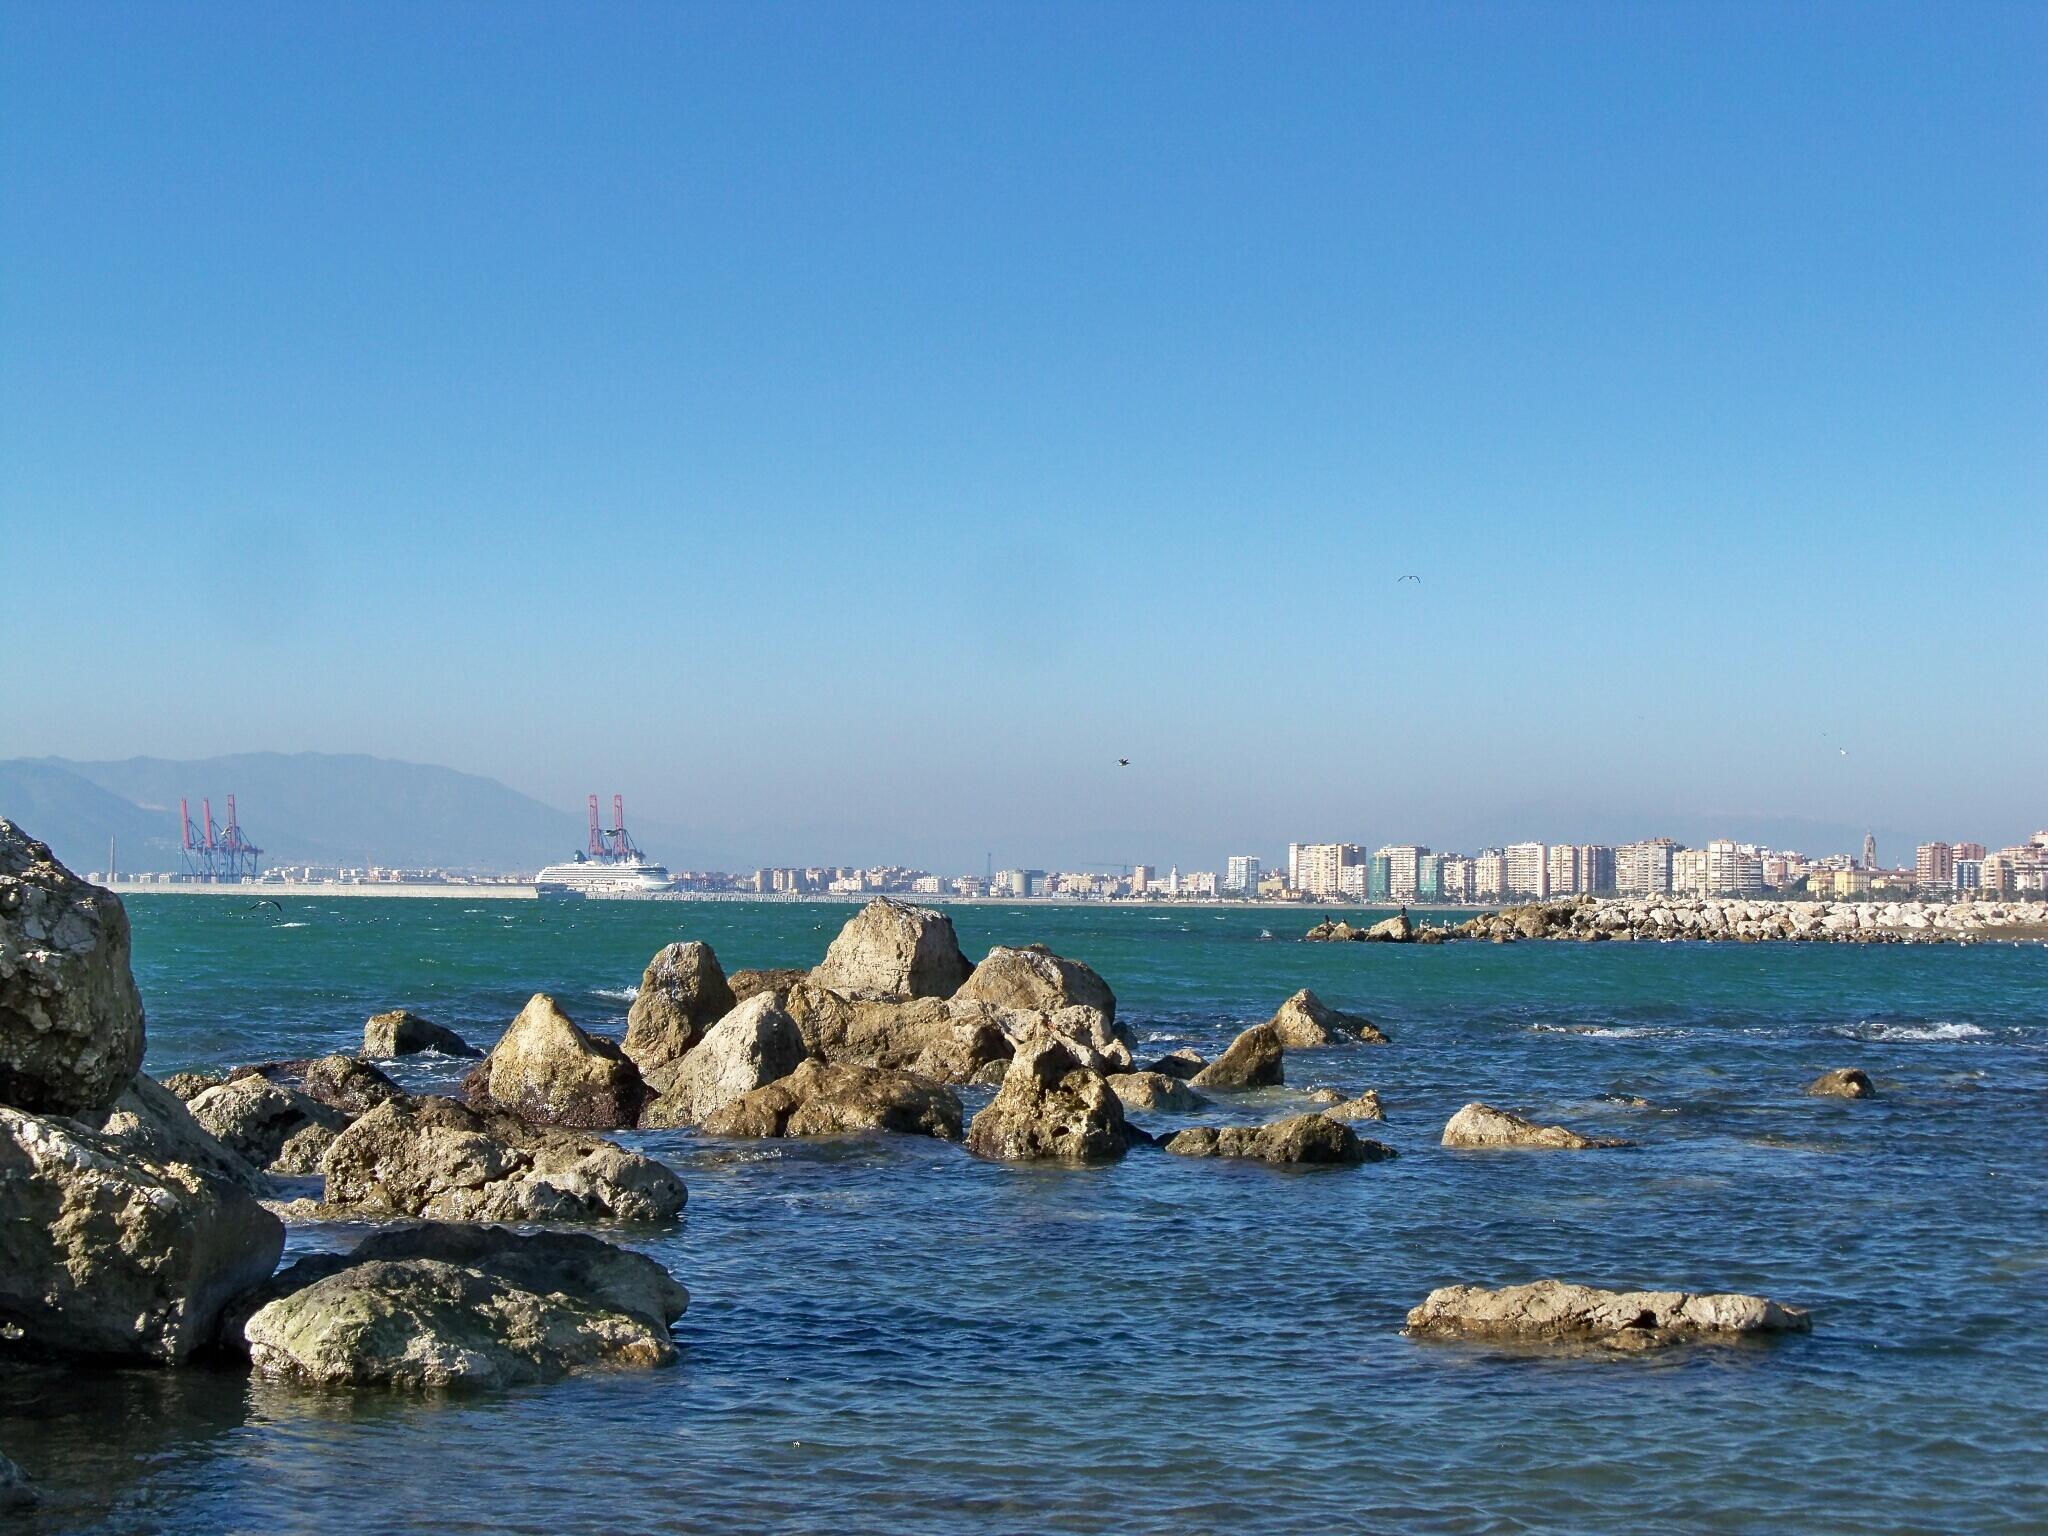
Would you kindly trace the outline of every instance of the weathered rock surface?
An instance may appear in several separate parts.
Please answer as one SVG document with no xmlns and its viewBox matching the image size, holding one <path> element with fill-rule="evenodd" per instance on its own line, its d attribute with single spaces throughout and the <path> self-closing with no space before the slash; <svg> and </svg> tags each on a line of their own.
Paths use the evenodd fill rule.
<svg viewBox="0 0 2048 1536">
<path fill-rule="evenodd" d="M 1323 1114 L 1307 1112 L 1263 1126 L 1197 1127 L 1177 1132 L 1163 1143 L 1165 1151 L 1182 1156 L 1243 1158 L 1275 1163 L 1332 1164 L 1349 1165 L 1393 1157 L 1393 1150 L 1379 1142 L 1360 1138 L 1349 1126 Z"/>
<path fill-rule="evenodd" d="M 1202 1108 L 1211 1101 L 1190 1087 L 1185 1080 L 1154 1071 L 1111 1073 L 1106 1081 L 1127 1110 L 1157 1110 L 1183 1112 Z"/>
<path fill-rule="evenodd" d="M 1208 1063 L 1200 1053 L 1188 1047 L 1180 1047 L 1155 1060 L 1146 1070 L 1185 1080 L 1195 1077 Z"/>
<path fill-rule="evenodd" d="M 1388 1036 L 1365 1017 L 1330 1008 L 1310 989 L 1302 989 L 1287 999 L 1268 1022 L 1275 1030 L 1283 1047 L 1289 1049 L 1304 1049 L 1343 1044 L 1362 1043 L 1388 1044 Z"/>
<path fill-rule="evenodd" d="M 1075 1006 L 1097 1010 L 1109 1025 L 1115 1024 L 1116 1004 L 1113 992 L 1099 975 L 1087 964 L 1056 955 L 1042 944 L 993 948 L 960 986 L 955 996 L 1004 1008 L 1050 1014 Z"/>
<path fill-rule="evenodd" d="M 216 1086 L 227 1080 L 225 1074 L 183 1071 L 167 1074 L 161 1079 L 160 1086 L 172 1094 L 182 1102 L 188 1102 L 206 1089 Z"/>
<path fill-rule="evenodd" d="M 140 1067 L 146 1042 L 142 1004 L 129 970 L 129 922 L 118 898 L 78 878 L 56 860 L 47 846 L 0 818 L 0 1103 L 38 1114 L 66 1115 L 110 1108 Z"/>
<path fill-rule="evenodd" d="M 472 1100 L 512 1113 L 532 1123 L 590 1130 L 626 1128 L 637 1123 L 647 1092 L 639 1072 L 616 1043 L 584 1032 L 545 994 L 535 994 L 486 1057 L 464 1080 L 464 1090 Z"/>
<path fill-rule="evenodd" d="M 676 1063 L 699 1042 L 711 1026 L 738 1005 L 712 947 L 699 941 L 671 943 L 655 954 L 646 967 L 630 1009 L 623 1048 L 654 1092 L 667 1091 Z"/>
<path fill-rule="evenodd" d="M 283 1245 L 283 1228 L 248 1192 L 191 1165 L 146 1151 L 143 1135 L 99 1132 L 78 1121 L 0 1108 L 0 1338 L 30 1352 L 119 1358 L 162 1363 L 179 1361 L 210 1339 L 221 1309 L 233 1296 L 261 1282 L 273 1270 Z"/>
<path fill-rule="evenodd" d="M 1239 1034 L 1219 1057 L 1195 1075 L 1191 1081 L 1198 1088 L 1236 1090 L 1281 1084 L 1284 1080 L 1283 1047 L 1278 1031 L 1270 1022 L 1254 1026 Z"/>
<path fill-rule="evenodd" d="M 822 962 L 809 974 L 816 983 L 850 998 L 880 1000 L 950 996 L 968 976 L 969 967 L 959 947 L 951 920 L 944 913 L 878 896 L 850 920 L 833 940 Z"/>
<path fill-rule="evenodd" d="M 331 1142 L 349 1124 L 349 1117 L 296 1090 L 254 1073 L 237 1077 L 197 1095 L 188 1107 L 193 1120 L 237 1155 L 260 1169 L 291 1175 L 314 1173 Z"/>
<path fill-rule="evenodd" d="M 1408 1314 L 1406 1331 L 1410 1337 L 1429 1339 L 1471 1339 L 1529 1343 L 1578 1344 L 1633 1350 L 1690 1342 L 1735 1342 L 1810 1329 L 1808 1313 L 1754 1295 L 1668 1291 L 1609 1291 L 1551 1279 L 1495 1289 L 1462 1284 L 1439 1288 Z"/>
<path fill-rule="evenodd" d="M 1121 1103 L 1102 1075 L 1086 1067 L 1065 1044 L 1048 1034 L 1020 1045 L 993 1100 L 971 1121 L 966 1139 L 969 1149 L 985 1157 L 1010 1161 L 1052 1160 L 1083 1163 L 1115 1160 L 1124 1154 L 1128 1142 Z"/>
<path fill-rule="evenodd" d="M 361 1054 L 366 1057 L 385 1059 L 430 1051 L 449 1056 L 475 1058 L 485 1054 L 467 1043 L 455 1032 L 405 1009 L 397 1009 L 373 1015 L 366 1021 Z"/>
<path fill-rule="evenodd" d="M 1614 1148 L 1629 1145 L 1625 1140 L 1588 1137 L 1560 1125 L 1542 1125 L 1512 1113 L 1476 1101 L 1463 1107 L 1447 1123 L 1440 1142 L 1447 1147 L 1474 1149 L 1509 1148 L 1576 1149 Z"/>
<path fill-rule="evenodd" d="M 423 1217 L 451 1221 L 572 1222 L 602 1220 L 648 1223 L 669 1221 L 684 1207 L 683 1183 L 666 1166 L 595 1136 L 534 1126 L 508 1114 L 480 1112 L 448 1098 L 424 1097 L 389 1101 L 361 1117 L 337 1137 L 326 1154 L 324 1202 L 332 1211 Z"/>
<path fill-rule="evenodd" d="M 300 1088 L 306 1095 L 352 1119 L 390 1099 L 404 1096 L 404 1090 L 382 1070 L 361 1058 L 342 1053 L 335 1053 L 308 1061 L 300 1080 Z"/>
<path fill-rule="evenodd" d="M 745 969 L 733 972 L 728 978 L 729 986 L 735 998 L 735 1005 L 763 992 L 782 990 L 807 979 L 810 973 L 802 968 L 772 968 L 768 969 Z"/>
<path fill-rule="evenodd" d="M 1808 1085 L 1806 1092 L 1812 1095 L 1859 1099 L 1876 1097 L 1875 1085 L 1863 1070 L 1856 1068 L 1841 1068 L 1825 1073 Z"/>
<path fill-rule="evenodd" d="M 668 1091 L 648 1102 L 641 1123 L 649 1129 L 695 1126 L 744 1095 L 790 1074 L 807 1057 L 802 1032 L 773 992 L 752 997 L 713 1026 L 700 1043 L 677 1063 Z"/>
<path fill-rule="evenodd" d="M 520 1234 L 485 1226 L 426 1226 L 374 1234 L 349 1255 L 322 1255 L 302 1261 L 265 1286 L 232 1328 L 229 1341 L 247 1352 L 257 1372 L 329 1384 L 486 1388 L 550 1380 L 577 1369 L 662 1366 L 675 1357 L 668 1329 L 687 1307 L 688 1293 L 651 1259 L 585 1236 L 556 1233 Z"/>
<path fill-rule="evenodd" d="M 739 1137 L 795 1137 L 882 1131 L 960 1140 L 963 1114 L 959 1099 L 949 1088 L 906 1071 L 807 1059 L 789 1076 L 740 1096 L 706 1118 L 702 1127 L 709 1134 Z"/>
<path fill-rule="evenodd" d="M 1005 1012 L 984 1005 L 929 998 L 894 1001 L 850 1000 L 805 978 L 774 995 L 797 1023 L 806 1053 L 830 1062 L 903 1069 L 945 1084 L 966 1082 L 992 1063 L 1007 1063 L 1014 1046 L 1004 1028 Z"/>
<path fill-rule="evenodd" d="M 1657 941 L 1902 943 L 1969 942 L 1987 938 L 2041 936 L 2046 909 L 2039 902 L 1963 901 L 1958 902 L 1774 900 L 1659 895 L 1643 897 L 1597 898 L 1590 896 L 1519 906 L 1477 916 L 1451 930 L 1452 937 L 1482 940 Z"/>
<path fill-rule="evenodd" d="M 1303 937 L 1310 942 L 1381 942 L 1404 943 L 1417 941 L 1426 933 L 1433 934 L 1437 931 L 1417 926 L 1404 912 L 1364 927 L 1355 926 L 1344 920 L 1326 919 L 1307 932 Z"/>
<path fill-rule="evenodd" d="M 1348 1122 L 1383 1121 L 1385 1117 L 1381 1100 L 1377 1090 L 1368 1090 L 1353 1099 L 1336 1101 L 1323 1107 L 1320 1112 L 1332 1119 Z"/>
<path fill-rule="evenodd" d="M 225 1145 L 192 1117 L 187 1106 L 146 1074 L 138 1073 L 111 1109 L 72 1117 L 87 1129 L 99 1133 L 124 1152 L 150 1161 L 183 1163 L 258 1197 L 268 1194 L 272 1183 L 258 1167 Z"/>
</svg>

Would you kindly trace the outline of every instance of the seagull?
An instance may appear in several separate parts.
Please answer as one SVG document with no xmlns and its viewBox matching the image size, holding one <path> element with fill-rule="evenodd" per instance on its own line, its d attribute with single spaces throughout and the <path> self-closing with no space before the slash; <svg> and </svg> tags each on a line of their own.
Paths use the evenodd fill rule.
<svg viewBox="0 0 2048 1536">
<path fill-rule="evenodd" d="M 1420 585 L 1420 579 L 1419 575 L 1408 574 L 1402 576 L 1398 579 L 1397 584 L 1413 581 Z"/>
<path fill-rule="evenodd" d="M 1121 756 L 1118 760 L 1118 767 L 1126 767 L 1130 766 L 1130 759 Z"/>
<path fill-rule="evenodd" d="M 248 912 L 258 911 L 267 906 L 276 910 L 282 912 L 281 904 L 275 900 L 266 898 L 258 901 L 248 908 Z"/>
</svg>

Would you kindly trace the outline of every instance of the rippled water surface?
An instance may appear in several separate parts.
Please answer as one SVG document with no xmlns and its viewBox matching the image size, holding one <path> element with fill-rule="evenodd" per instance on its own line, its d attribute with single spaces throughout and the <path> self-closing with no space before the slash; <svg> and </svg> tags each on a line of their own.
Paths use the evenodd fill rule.
<svg viewBox="0 0 2048 1536">
<path fill-rule="evenodd" d="M 956 907 L 964 947 L 1040 939 L 1097 967 L 1148 1051 L 1217 1047 L 1301 985 L 1383 1024 L 1394 1044 L 1288 1055 L 1288 1086 L 1209 1110 L 1209 1120 L 1262 1120 L 1302 1106 L 1306 1087 L 1379 1088 L 1399 1160 L 1357 1169 L 1280 1170 L 1136 1152 L 1112 1169 L 1012 1169 L 909 1138 L 726 1144 L 672 1132 L 635 1139 L 682 1170 L 691 1200 L 679 1231 L 626 1234 L 691 1287 L 677 1367 L 463 1399 L 324 1394 L 208 1369 L 100 1374 L 0 1366 L 0 1442 L 43 1486 L 47 1506 L 24 1530 L 120 1532 L 1299 1532 L 2007 1531 L 2048 1528 L 2048 949 L 1519 944 L 1420 948 L 1297 944 L 1303 913 Z M 253 913 L 239 900 L 131 899 L 153 1072 L 355 1047 L 366 1013 L 406 1004 L 486 1044 L 533 990 L 552 991 L 584 1026 L 616 1034 L 648 953 L 671 937 L 707 938 L 728 967 L 813 963 L 849 909 L 819 905 L 311 901 Z M 1402 1314 L 1436 1284 L 1552 1275 L 1601 1284 L 1753 1289 L 1814 1310 L 1814 1334 L 1767 1347 L 1609 1360 L 1535 1358 L 1403 1340 Z M 1435 1145 L 1445 1118 L 1471 1098 L 1638 1142 L 1618 1152 L 1458 1154 Z M 1805 1081 L 1843 1064 L 1867 1068 L 1883 1096 L 1861 1104 L 1804 1097 Z M 295 1229 L 294 1247 L 345 1245 L 350 1232 Z M 450 1063 L 407 1064 L 415 1085 L 448 1080 Z"/>
</svg>

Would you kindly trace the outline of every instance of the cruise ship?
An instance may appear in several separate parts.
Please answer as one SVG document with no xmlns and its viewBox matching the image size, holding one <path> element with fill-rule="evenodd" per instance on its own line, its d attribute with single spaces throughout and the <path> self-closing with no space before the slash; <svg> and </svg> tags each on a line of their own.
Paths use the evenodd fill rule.
<svg viewBox="0 0 2048 1536">
<path fill-rule="evenodd" d="M 666 868 L 646 858 L 625 831 L 622 797 L 613 795 L 613 826 L 606 830 L 600 825 L 597 795 L 588 798 L 588 848 L 577 852 L 571 861 L 547 866 L 534 877 L 539 897 L 578 898 L 651 895 L 671 891 L 674 881 Z"/>
</svg>

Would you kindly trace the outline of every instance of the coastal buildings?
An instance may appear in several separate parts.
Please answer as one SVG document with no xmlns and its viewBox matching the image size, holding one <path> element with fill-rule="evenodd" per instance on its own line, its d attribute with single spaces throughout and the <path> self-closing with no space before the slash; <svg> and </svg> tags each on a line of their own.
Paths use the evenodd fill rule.
<svg viewBox="0 0 2048 1536">
<path fill-rule="evenodd" d="M 1946 842 L 1936 841 L 1920 845 L 1916 850 L 1915 863 L 1915 881 L 1921 889 L 1955 889 L 1955 849 Z"/>
<path fill-rule="evenodd" d="M 1622 846 L 1615 850 L 1615 890 L 1624 895 L 1669 894 L 1673 889 L 1673 856 L 1676 844 L 1670 837 L 1659 837 Z"/>
<path fill-rule="evenodd" d="M 1256 893 L 1261 876 L 1261 861 L 1257 856 L 1233 855 L 1227 859 L 1223 887 L 1227 893 L 1241 895 L 1252 895 Z"/>
<path fill-rule="evenodd" d="M 1326 896 L 1349 893 L 1344 890 L 1344 870 L 1362 866 L 1366 863 L 1363 847 L 1353 843 L 1290 843 L 1288 851 L 1288 887 L 1305 895 Z"/>
<path fill-rule="evenodd" d="M 1539 900 L 1549 897 L 1547 848 L 1540 842 L 1526 842 L 1508 845 L 1504 852 L 1502 892 L 1508 900 Z"/>
</svg>

